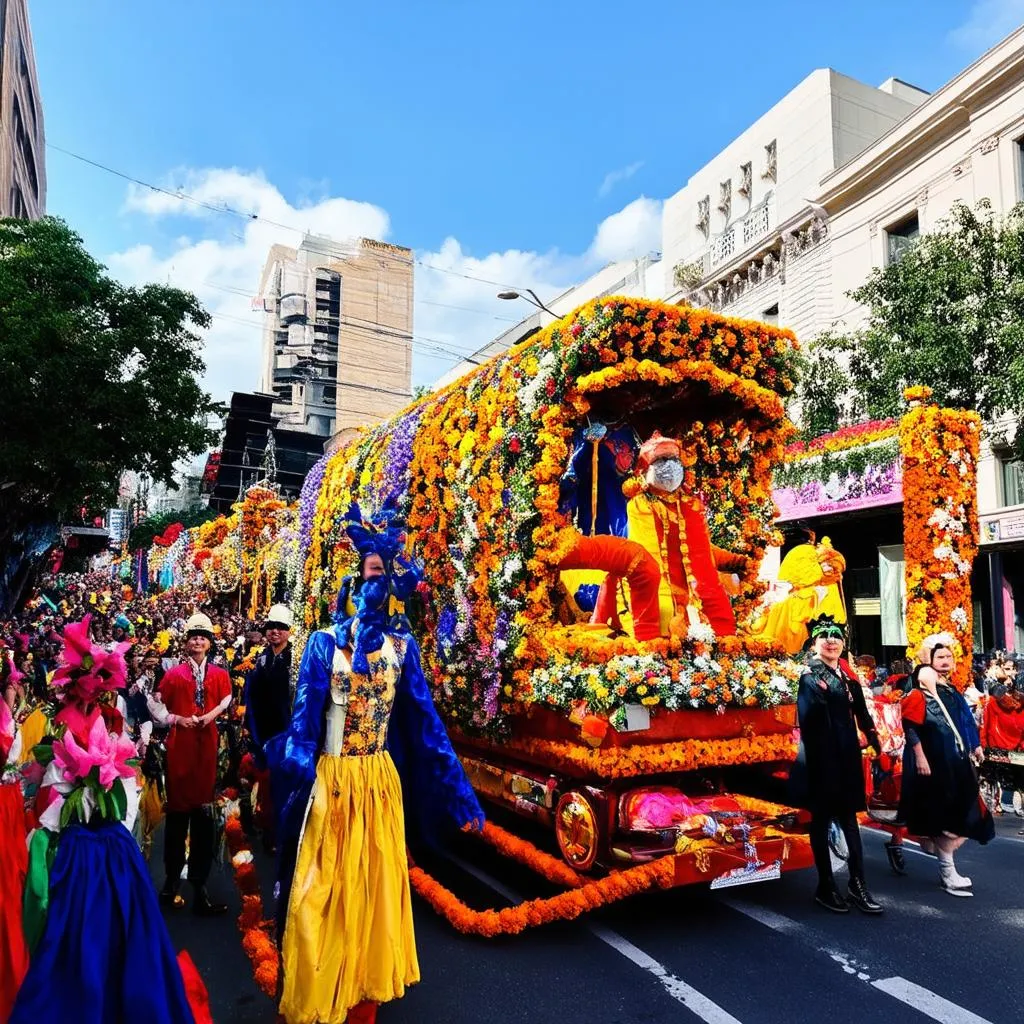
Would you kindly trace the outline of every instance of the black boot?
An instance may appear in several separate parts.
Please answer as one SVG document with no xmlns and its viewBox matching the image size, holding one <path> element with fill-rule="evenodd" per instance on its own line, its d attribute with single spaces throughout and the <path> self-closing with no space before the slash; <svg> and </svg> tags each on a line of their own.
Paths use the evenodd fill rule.
<svg viewBox="0 0 1024 1024">
<path fill-rule="evenodd" d="M 815 902 L 827 909 L 836 913 L 849 913 L 849 907 L 846 901 L 833 883 L 830 887 L 819 887 L 815 895 Z"/>
<path fill-rule="evenodd" d="M 883 913 L 883 908 L 873 898 L 867 889 L 864 879 L 852 878 L 849 885 L 849 901 L 862 912 L 866 914 L 878 915 Z"/>
<path fill-rule="evenodd" d="M 885 844 L 886 854 L 890 865 L 893 871 L 899 875 L 906 875 L 906 870 L 905 859 L 901 844 L 890 841 Z"/>
<path fill-rule="evenodd" d="M 198 916 L 205 917 L 210 917 L 223 915 L 227 912 L 228 908 L 226 904 L 215 903 L 211 901 L 204 885 L 197 889 L 195 895 L 193 905 L 193 913 Z"/>
<path fill-rule="evenodd" d="M 179 883 L 168 877 L 159 893 L 159 902 L 162 907 L 172 908 L 178 904 L 178 899 L 177 892 Z"/>
</svg>

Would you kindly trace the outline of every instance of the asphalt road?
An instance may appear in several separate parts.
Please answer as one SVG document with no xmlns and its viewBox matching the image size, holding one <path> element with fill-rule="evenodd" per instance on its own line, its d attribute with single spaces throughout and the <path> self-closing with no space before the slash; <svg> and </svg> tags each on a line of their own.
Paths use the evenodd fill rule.
<svg viewBox="0 0 1024 1024">
<path fill-rule="evenodd" d="M 1009 814 L 997 820 L 997 840 L 985 848 L 969 843 L 958 858 L 958 869 L 974 878 L 974 898 L 956 899 L 938 889 L 936 861 L 908 845 L 908 875 L 897 878 L 887 866 L 880 833 L 864 832 L 869 886 L 886 909 L 884 916 L 833 915 L 813 905 L 814 871 L 789 872 L 780 880 L 715 892 L 693 887 L 637 897 L 574 922 L 557 924 L 505 939 L 487 940 L 463 937 L 416 899 L 416 925 L 423 981 L 379 1013 L 380 1024 L 537 1024 L 646 1024 L 657 1021 L 703 1021 L 707 1024 L 789 1024 L 793 1022 L 940 1021 L 949 1024 L 1017 1024 L 1024 1019 L 1024 1001 L 1018 988 L 1024 927 L 1024 838 L 1017 834 L 1024 822 Z M 167 914 L 174 943 L 189 950 L 208 984 L 216 1024 L 274 1022 L 275 1007 L 255 988 L 235 923 L 239 903 L 227 867 L 211 879 L 211 891 L 232 905 L 229 917 L 199 920 L 184 909 Z M 543 882 L 472 840 L 464 840 L 454 859 L 423 865 L 478 909 L 549 893 Z M 153 878 L 161 882 L 159 841 L 154 851 Z M 270 862 L 260 853 L 257 858 L 263 878 L 270 878 Z"/>
</svg>

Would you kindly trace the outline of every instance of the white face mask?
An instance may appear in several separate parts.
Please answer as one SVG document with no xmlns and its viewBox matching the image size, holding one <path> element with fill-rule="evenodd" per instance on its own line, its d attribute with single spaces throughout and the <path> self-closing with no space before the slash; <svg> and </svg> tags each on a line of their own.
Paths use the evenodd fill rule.
<svg viewBox="0 0 1024 1024">
<path fill-rule="evenodd" d="M 685 475 L 685 470 L 681 462 L 675 459 L 663 459 L 652 464 L 647 471 L 645 478 L 650 487 L 666 493 L 671 493 L 679 489 L 683 482 Z"/>
</svg>

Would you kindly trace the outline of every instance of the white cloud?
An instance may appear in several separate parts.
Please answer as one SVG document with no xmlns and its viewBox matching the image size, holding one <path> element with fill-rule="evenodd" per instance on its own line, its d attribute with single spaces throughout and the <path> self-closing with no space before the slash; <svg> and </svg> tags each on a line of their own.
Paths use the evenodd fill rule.
<svg viewBox="0 0 1024 1024">
<path fill-rule="evenodd" d="M 951 41 L 975 54 L 979 54 L 991 47 L 1024 24 L 1024 0 L 975 0 L 968 13 L 967 19 L 950 33 Z"/>
<path fill-rule="evenodd" d="M 606 262 L 642 256 L 653 250 L 661 250 L 661 202 L 644 197 L 640 197 L 618 212 L 605 219 L 598 227 L 590 252 L 594 259 Z"/>
<path fill-rule="evenodd" d="M 214 209 L 133 185 L 124 204 L 125 216 L 140 217 L 140 243 L 105 259 L 113 274 L 128 283 L 163 282 L 193 290 L 215 318 L 205 340 L 206 385 L 216 399 L 226 400 L 232 391 L 252 390 L 258 383 L 262 352 L 262 314 L 250 310 L 268 250 L 273 243 L 296 246 L 306 230 L 342 241 L 362 236 L 385 239 L 392 234 L 387 212 L 371 204 L 334 196 L 293 205 L 260 173 L 229 169 L 182 170 L 169 176 L 169 190 L 184 192 Z M 661 203 L 642 196 L 600 223 L 587 250 L 578 254 L 513 249 L 476 256 L 450 236 L 435 250 L 416 252 L 413 384 L 431 382 L 452 367 L 459 356 L 477 350 L 530 312 L 525 303 L 497 300 L 496 293 L 503 288 L 532 288 L 546 301 L 611 261 L 642 255 L 660 247 Z M 187 235 L 175 220 L 162 232 L 163 220 L 188 217 Z M 225 207 L 259 217 L 245 219 L 217 212 Z"/>
<path fill-rule="evenodd" d="M 634 175 L 644 166 L 644 161 L 637 161 L 622 168 L 611 171 L 606 174 L 598 190 L 598 195 L 603 197 L 609 194 L 616 185 L 631 178 Z"/>
</svg>

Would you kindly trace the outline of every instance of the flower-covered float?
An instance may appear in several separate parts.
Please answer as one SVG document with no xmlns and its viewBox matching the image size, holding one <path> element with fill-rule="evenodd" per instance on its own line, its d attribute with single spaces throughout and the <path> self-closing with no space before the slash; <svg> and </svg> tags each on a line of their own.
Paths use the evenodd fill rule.
<svg viewBox="0 0 1024 1024">
<path fill-rule="evenodd" d="M 423 562 L 427 587 L 405 610 L 421 640 L 428 677 L 474 784 L 485 797 L 552 827 L 563 859 L 575 872 L 658 863 L 662 884 L 768 875 L 811 862 L 794 811 L 737 793 L 767 767 L 781 769 L 795 754 L 797 665 L 774 643 L 742 632 L 763 591 L 757 569 L 774 533 L 770 475 L 792 433 L 782 401 L 793 389 L 793 334 L 770 326 L 647 301 L 613 298 L 591 302 L 441 391 L 428 395 L 314 467 L 299 503 L 299 607 L 306 632 L 329 621 L 341 583 L 357 569 L 343 540 L 345 515 L 353 502 L 370 514 L 406 523 L 410 550 Z"/>
</svg>

